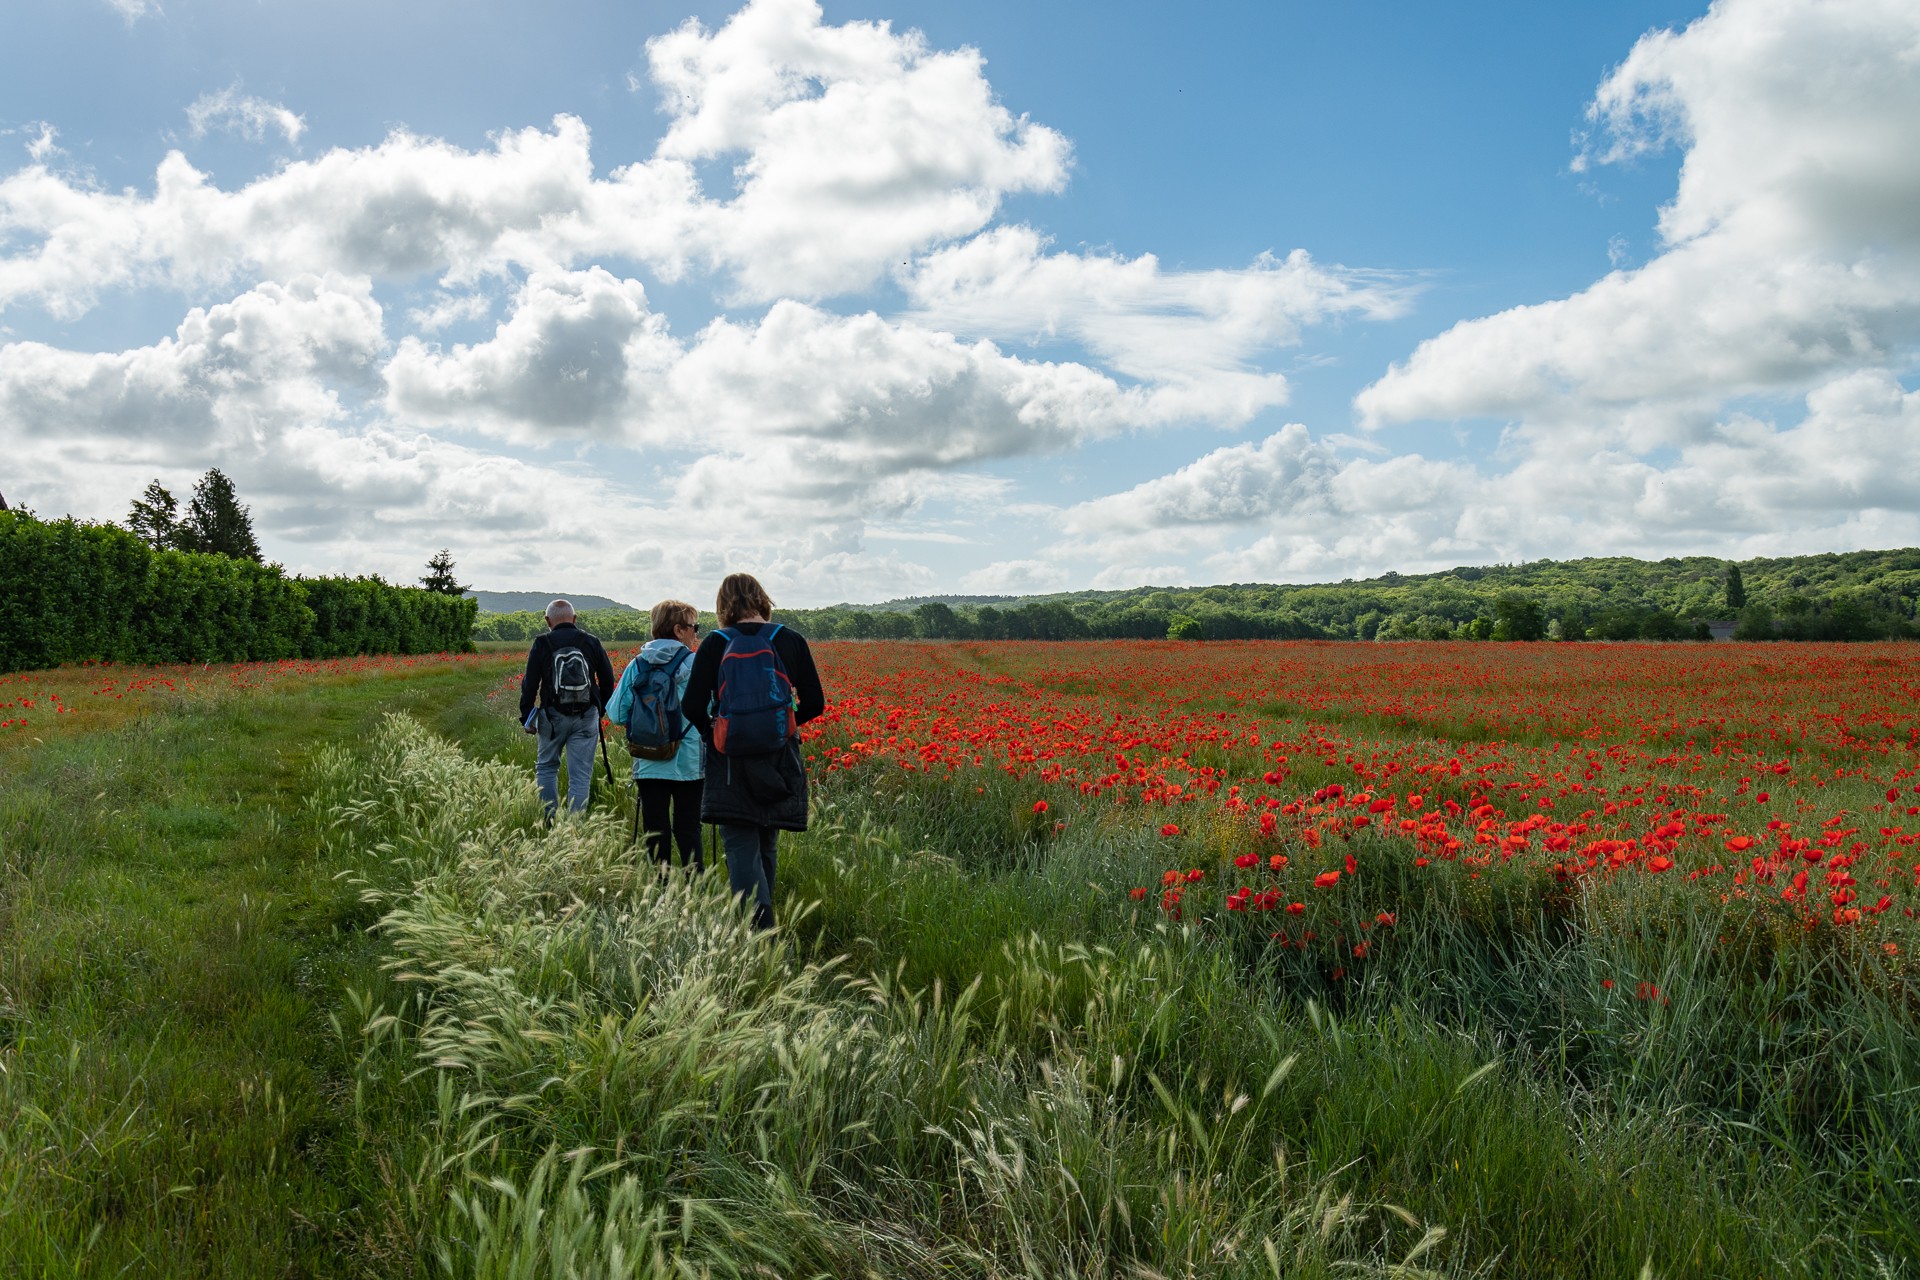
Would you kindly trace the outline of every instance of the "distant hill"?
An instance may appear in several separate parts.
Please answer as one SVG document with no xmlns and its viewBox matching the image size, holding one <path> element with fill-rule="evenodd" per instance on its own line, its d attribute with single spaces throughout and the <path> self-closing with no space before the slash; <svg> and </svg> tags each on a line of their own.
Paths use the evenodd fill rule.
<svg viewBox="0 0 1920 1280">
<path fill-rule="evenodd" d="M 466 592 L 467 597 L 477 600 L 481 614 L 529 612 L 542 613 L 550 602 L 557 598 L 565 599 L 574 605 L 577 611 L 594 610 L 608 610 L 634 613 L 641 612 L 627 604 L 596 595 L 518 591 L 494 591 L 476 590 Z"/>
</svg>

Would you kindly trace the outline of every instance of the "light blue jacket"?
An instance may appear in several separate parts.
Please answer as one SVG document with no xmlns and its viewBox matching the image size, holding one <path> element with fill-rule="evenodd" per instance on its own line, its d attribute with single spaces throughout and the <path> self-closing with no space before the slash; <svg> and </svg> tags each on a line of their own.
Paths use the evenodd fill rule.
<svg viewBox="0 0 1920 1280">
<path fill-rule="evenodd" d="M 689 654 L 676 673 L 675 680 L 679 696 L 684 697 L 693 664 L 688 648 L 676 639 L 661 638 L 648 641 L 623 671 L 607 707 L 607 715 L 623 736 L 642 663 L 663 667 L 680 654 Z M 689 724 L 675 756 L 665 762 L 634 758 L 632 769 L 633 778 L 672 781 L 692 781 L 703 777 L 702 745 L 699 735 Z"/>
</svg>

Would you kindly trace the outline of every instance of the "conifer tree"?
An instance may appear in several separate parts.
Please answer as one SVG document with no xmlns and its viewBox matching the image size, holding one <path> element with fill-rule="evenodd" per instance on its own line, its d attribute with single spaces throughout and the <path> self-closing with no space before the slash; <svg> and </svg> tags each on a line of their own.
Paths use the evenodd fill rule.
<svg viewBox="0 0 1920 1280">
<path fill-rule="evenodd" d="M 1726 578 L 1725 591 L 1725 603 L 1730 612 L 1737 613 L 1746 606 L 1747 600 L 1742 574 L 1738 564 L 1729 562 Z"/>
<path fill-rule="evenodd" d="M 457 596 L 462 595 L 469 589 L 469 585 L 458 583 L 454 573 L 455 564 L 449 549 L 442 548 L 427 563 L 429 574 L 419 579 L 420 585 L 430 591 Z"/>
<path fill-rule="evenodd" d="M 212 468 L 197 482 L 183 526 L 192 549 L 262 562 L 263 557 L 251 527 L 250 508 L 239 503 L 232 482 L 217 468 Z"/>
<path fill-rule="evenodd" d="M 179 518 L 177 499 L 155 478 L 131 505 L 127 520 L 128 528 L 156 550 L 184 549 L 184 530 Z"/>
</svg>

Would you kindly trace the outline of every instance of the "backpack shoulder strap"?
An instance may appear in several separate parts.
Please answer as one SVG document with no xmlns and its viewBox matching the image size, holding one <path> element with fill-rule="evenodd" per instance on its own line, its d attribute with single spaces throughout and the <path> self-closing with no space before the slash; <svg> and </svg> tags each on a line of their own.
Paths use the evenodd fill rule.
<svg viewBox="0 0 1920 1280">
<path fill-rule="evenodd" d="M 665 673 L 670 680 L 682 664 L 692 655 L 692 651 L 683 646 L 681 653 L 673 658 L 666 666 Z"/>
<path fill-rule="evenodd" d="M 771 624 L 771 629 L 764 633 L 764 638 L 768 643 L 770 647 L 773 639 L 782 629 L 782 624 Z"/>
</svg>

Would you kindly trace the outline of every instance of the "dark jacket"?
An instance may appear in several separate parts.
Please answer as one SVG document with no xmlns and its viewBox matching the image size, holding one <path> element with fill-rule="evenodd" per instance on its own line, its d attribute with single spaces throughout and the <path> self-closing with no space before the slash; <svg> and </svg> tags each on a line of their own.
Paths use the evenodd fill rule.
<svg viewBox="0 0 1920 1280">
<path fill-rule="evenodd" d="M 701 807 L 702 822 L 805 830 L 808 822 L 808 779 L 796 737 L 783 749 L 764 756 L 728 757 L 712 748 L 714 700 L 721 661 L 728 639 L 719 632 L 708 633 L 695 654 L 682 709 L 706 745 L 705 778 Z M 818 717 L 825 709 L 825 696 L 806 639 L 782 625 L 771 644 L 793 684 L 796 697 L 795 721 L 798 726 Z M 758 634 L 765 624 L 740 624 L 743 633 Z"/>
<path fill-rule="evenodd" d="M 571 623 L 562 623 L 534 639 L 530 648 L 521 691 L 519 718 L 523 724 L 537 700 L 542 707 L 551 706 L 553 699 L 551 685 L 553 658 L 556 652 L 570 647 L 580 649 L 589 664 L 595 688 L 597 706 L 604 708 L 613 695 L 616 680 L 601 640 Z"/>
</svg>

